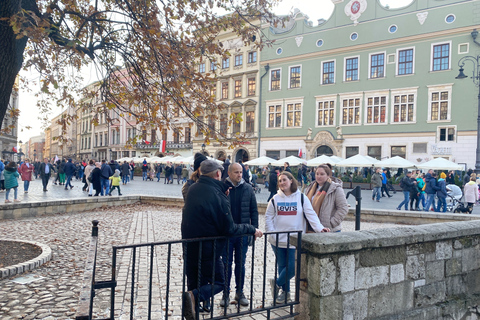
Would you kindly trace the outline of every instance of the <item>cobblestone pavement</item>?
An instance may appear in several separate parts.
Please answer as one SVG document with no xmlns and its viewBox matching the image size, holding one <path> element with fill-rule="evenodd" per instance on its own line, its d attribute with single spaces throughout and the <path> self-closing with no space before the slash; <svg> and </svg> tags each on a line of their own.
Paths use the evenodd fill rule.
<svg viewBox="0 0 480 320">
<path fill-rule="evenodd" d="M 33 240 L 47 244 L 52 248 L 53 254 L 52 260 L 28 274 L 35 277 L 35 281 L 25 284 L 17 284 L 11 280 L 23 278 L 25 274 L 0 281 L 0 316 L 1 320 L 18 319 L 72 319 L 75 314 L 91 230 L 91 221 L 95 219 L 100 221 L 99 228 L 99 244 L 97 262 L 97 280 L 108 280 L 111 274 L 112 246 L 153 241 L 167 241 L 180 239 L 181 209 L 175 208 L 137 204 L 114 209 L 101 209 L 94 212 L 49 215 L 38 218 L 0 221 L 0 233 L 6 238 Z M 128 319 L 130 315 L 131 299 L 131 274 L 132 257 L 130 249 L 118 253 L 117 262 L 117 275 L 118 285 L 116 289 L 115 312 L 117 319 Z M 165 248 L 154 250 L 152 286 L 152 319 L 160 319 L 166 311 L 166 262 L 167 252 Z M 133 307 L 134 319 L 145 319 L 148 293 L 148 276 L 150 269 L 150 248 L 146 247 L 137 251 L 135 276 L 140 282 L 135 282 Z M 170 295 L 168 305 L 169 319 L 180 319 L 181 308 L 182 272 L 181 246 L 171 245 L 171 270 Z M 263 239 L 256 242 L 255 265 L 253 283 L 254 309 L 261 304 L 263 283 Z M 107 317 L 109 313 L 109 289 L 104 289 L 95 297 L 95 312 L 98 317 Z M 362 229 L 389 227 L 393 225 L 364 223 Z M 274 259 L 272 250 L 267 248 L 267 264 L 273 267 Z M 354 231 L 354 222 L 344 222 L 344 231 Z M 246 274 L 246 292 L 248 297 L 250 291 L 251 275 Z M 222 311 L 218 305 L 221 295 L 217 295 L 214 309 L 215 315 Z M 267 269 L 267 278 L 273 277 L 274 268 Z M 256 314 L 251 319 L 264 319 L 264 315 Z M 264 227 L 264 216 L 260 215 L 260 226 Z M 233 304 L 229 306 L 229 312 L 233 312 L 236 308 Z M 51 194 L 65 190 L 54 191 L 55 187 L 50 187 Z M 270 292 L 267 285 L 267 304 Z M 172 185 L 164 187 L 173 188 L 180 189 L 176 186 Z M 247 266 L 250 266 L 251 256 L 247 260 Z M 154 188 L 141 188 L 151 192 Z M 155 181 L 144 184 L 155 185 Z M 243 315 L 240 319 L 249 319 Z"/>
<path fill-rule="evenodd" d="M 74 188 L 70 190 L 65 190 L 63 186 L 55 185 L 50 182 L 48 186 L 48 192 L 43 192 L 42 181 L 38 179 L 31 182 L 28 194 L 23 193 L 23 182 L 20 181 L 18 191 L 19 199 L 25 202 L 78 198 L 87 197 L 87 193 L 82 191 L 83 184 L 79 181 L 73 181 Z M 178 184 L 176 178 L 173 184 L 164 184 L 164 178 L 159 181 L 142 181 L 142 177 L 135 177 L 135 179 L 126 185 L 121 185 L 122 195 L 141 195 L 164 196 L 181 197 L 181 190 L 182 184 Z M 399 192 L 392 194 L 392 198 L 383 197 L 379 202 L 371 201 L 371 191 L 367 190 L 362 190 L 362 208 L 369 209 L 386 209 L 395 210 L 403 199 L 403 193 Z M 261 192 L 256 194 L 258 203 L 266 203 L 270 193 L 263 185 L 259 185 Z M 355 200 L 352 195 L 347 199 L 351 207 L 355 207 Z M 480 206 L 475 206 L 473 212 L 475 214 L 480 215 Z M 118 191 L 114 191 L 115 196 Z M 2 197 L 2 193 L 0 193 L 0 198 Z"/>
</svg>

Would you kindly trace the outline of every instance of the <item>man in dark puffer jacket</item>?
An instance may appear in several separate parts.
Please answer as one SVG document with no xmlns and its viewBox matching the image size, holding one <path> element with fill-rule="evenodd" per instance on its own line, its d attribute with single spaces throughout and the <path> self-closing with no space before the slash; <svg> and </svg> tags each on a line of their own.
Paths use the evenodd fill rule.
<svg viewBox="0 0 480 320">
<path fill-rule="evenodd" d="M 232 163 L 228 169 L 228 177 L 225 181 L 226 186 L 230 189 L 229 195 L 232 217 L 236 224 L 250 224 L 258 229 L 258 212 L 256 198 L 252 186 L 246 182 L 242 177 L 243 167 L 238 163 Z M 245 274 L 245 261 L 249 243 L 249 237 L 238 237 L 229 239 L 228 252 L 225 251 L 222 258 L 226 267 L 226 290 L 219 306 L 223 307 L 229 304 L 230 283 L 232 274 L 232 267 L 233 259 L 235 262 L 235 275 L 236 289 L 235 300 L 243 306 L 248 306 L 249 302 L 245 297 L 243 290 Z"/>
</svg>

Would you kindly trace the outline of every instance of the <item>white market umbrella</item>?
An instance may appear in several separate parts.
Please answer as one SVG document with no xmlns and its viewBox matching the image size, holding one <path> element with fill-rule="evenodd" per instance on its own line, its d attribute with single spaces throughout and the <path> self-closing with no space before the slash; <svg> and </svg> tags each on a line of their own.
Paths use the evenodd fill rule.
<svg viewBox="0 0 480 320">
<path fill-rule="evenodd" d="M 336 164 L 336 166 L 341 167 L 371 167 L 377 164 L 379 161 L 371 157 L 363 156 L 359 154 L 356 155 L 341 161 Z"/>
<path fill-rule="evenodd" d="M 212 158 L 214 157 L 207 156 L 207 159 L 211 160 L 215 160 L 217 163 L 221 164 L 225 163 L 224 162 L 218 159 Z"/>
<path fill-rule="evenodd" d="M 183 156 L 178 156 L 173 158 L 169 161 L 175 164 L 181 164 L 184 158 Z"/>
<path fill-rule="evenodd" d="M 146 157 L 141 157 L 143 158 L 140 157 L 136 157 L 138 158 L 134 158 L 133 161 L 134 163 L 138 164 L 143 163 L 144 159 L 149 159 Z"/>
<path fill-rule="evenodd" d="M 245 162 L 244 164 L 251 166 L 265 166 L 271 163 L 277 162 L 276 161 L 276 160 L 272 158 L 265 156 L 261 156 L 261 157 Z"/>
<path fill-rule="evenodd" d="M 171 156 L 167 156 L 165 157 L 160 158 L 159 163 L 166 164 L 166 163 L 172 161 L 170 160 L 174 158 Z"/>
<path fill-rule="evenodd" d="M 285 162 L 288 162 L 290 166 L 297 166 L 303 163 L 306 160 L 297 157 L 295 156 L 290 156 L 279 160 L 272 163 L 271 162 L 272 166 L 283 166 Z"/>
<path fill-rule="evenodd" d="M 334 158 L 324 155 L 322 155 L 315 158 L 311 159 L 307 161 L 307 166 L 316 166 L 327 163 L 332 165 L 336 165 L 340 160 L 332 159 Z"/>
<path fill-rule="evenodd" d="M 159 161 L 163 158 L 158 157 L 154 156 L 156 157 L 147 158 L 147 163 L 159 163 Z"/>
<path fill-rule="evenodd" d="M 337 163 L 345 159 L 337 156 L 330 156 L 331 159 L 335 161 L 337 161 Z"/>
<path fill-rule="evenodd" d="M 193 165 L 194 161 L 194 156 L 190 156 L 179 160 L 179 163 L 182 164 L 188 164 Z"/>
<path fill-rule="evenodd" d="M 418 165 L 417 164 L 417 168 L 429 170 L 429 169 L 438 170 L 463 170 L 465 169 L 463 165 L 460 165 L 448 160 L 444 158 L 437 158 Z"/>
<path fill-rule="evenodd" d="M 417 166 L 413 163 L 401 157 L 397 156 L 387 159 L 385 159 L 375 164 L 375 166 L 389 168 L 413 168 Z"/>
</svg>

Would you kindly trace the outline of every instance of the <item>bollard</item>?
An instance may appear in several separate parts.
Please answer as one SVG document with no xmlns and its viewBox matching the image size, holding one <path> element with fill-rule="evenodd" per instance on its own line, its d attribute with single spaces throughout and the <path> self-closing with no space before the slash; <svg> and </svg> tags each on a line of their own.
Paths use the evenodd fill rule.
<svg viewBox="0 0 480 320">
<path fill-rule="evenodd" d="M 361 205 L 361 190 L 360 186 L 356 186 L 355 188 L 347 193 L 346 197 L 348 200 L 349 195 L 351 194 L 355 197 L 356 201 L 356 205 L 355 222 L 355 229 L 356 231 L 360 230 L 360 225 Z"/>
<path fill-rule="evenodd" d="M 92 237 L 97 237 L 98 235 L 98 227 L 99 221 L 97 220 L 93 220 L 92 223 L 93 227 L 92 225 Z"/>
</svg>

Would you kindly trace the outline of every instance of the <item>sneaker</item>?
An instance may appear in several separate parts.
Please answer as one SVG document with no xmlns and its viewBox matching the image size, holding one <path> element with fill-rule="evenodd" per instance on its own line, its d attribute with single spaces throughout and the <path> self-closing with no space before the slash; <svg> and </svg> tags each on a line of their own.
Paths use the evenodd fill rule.
<svg viewBox="0 0 480 320">
<path fill-rule="evenodd" d="M 15 199 L 14 202 L 21 202 L 21 200 Z"/>
<path fill-rule="evenodd" d="M 205 312 L 210 313 L 211 311 L 211 307 L 210 300 L 206 301 L 203 302 L 203 306 L 202 308 L 203 312 Z"/>
<path fill-rule="evenodd" d="M 286 298 L 286 302 L 289 302 L 291 300 L 290 297 L 290 292 L 286 292 L 282 290 L 282 291 L 278 296 L 276 300 L 276 303 L 279 304 L 284 304 Z"/>
<path fill-rule="evenodd" d="M 230 304 L 230 300 L 228 296 L 223 296 L 220 302 L 220 307 L 224 307 L 229 305 Z"/>
<path fill-rule="evenodd" d="M 24 191 L 24 193 L 28 193 L 28 191 Z"/>
<path fill-rule="evenodd" d="M 276 283 L 275 279 L 271 279 L 269 280 L 271 288 L 272 299 L 275 300 L 276 296 L 277 296 L 279 291 L 279 287 Z"/>
<path fill-rule="evenodd" d="M 11 203 L 11 201 L 7 199 L 6 201 L 5 199 L 5 203 Z"/>
<path fill-rule="evenodd" d="M 249 301 L 246 298 L 243 292 L 241 293 L 236 293 L 235 296 L 235 300 L 243 306 L 247 306 L 249 305 Z"/>
<path fill-rule="evenodd" d="M 192 291 L 188 291 L 183 293 L 182 300 L 182 307 L 185 319 L 190 320 L 195 320 L 195 298 Z"/>
</svg>

